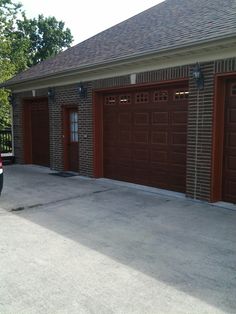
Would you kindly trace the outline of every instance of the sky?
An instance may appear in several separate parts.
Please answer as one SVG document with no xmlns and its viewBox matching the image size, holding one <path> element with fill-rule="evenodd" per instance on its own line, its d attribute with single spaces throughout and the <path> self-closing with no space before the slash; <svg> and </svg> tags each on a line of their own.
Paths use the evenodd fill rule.
<svg viewBox="0 0 236 314">
<path fill-rule="evenodd" d="M 38 1 L 32 0 L 19 0 L 22 4 L 28 18 L 37 17 L 39 13 L 47 16 L 55 16 L 57 20 L 61 20 L 65 22 L 65 26 L 70 29 L 74 38 L 73 44 L 76 44 L 110 27 L 155 5 L 163 1 L 161 0 L 96 0 L 81 0 L 83 1 L 75 0 L 42 0 Z"/>
</svg>

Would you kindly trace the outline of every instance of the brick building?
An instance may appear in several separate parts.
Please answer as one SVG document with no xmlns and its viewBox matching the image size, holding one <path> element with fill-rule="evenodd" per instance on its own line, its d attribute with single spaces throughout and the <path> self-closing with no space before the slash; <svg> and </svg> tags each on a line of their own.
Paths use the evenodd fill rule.
<svg viewBox="0 0 236 314">
<path fill-rule="evenodd" d="M 189 197 L 215 202 L 220 201 L 236 203 L 236 3 L 232 0 L 225 0 L 223 7 L 221 0 L 168 0 L 127 20 L 69 49 L 55 57 L 41 63 L 18 75 L 3 85 L 13 91 L 14 140 L 16 163 L 30 163 L 48 166 L 55 170 L 75 171 L 85 176 L 111 178 L 185 193 Z"/>
</svg>

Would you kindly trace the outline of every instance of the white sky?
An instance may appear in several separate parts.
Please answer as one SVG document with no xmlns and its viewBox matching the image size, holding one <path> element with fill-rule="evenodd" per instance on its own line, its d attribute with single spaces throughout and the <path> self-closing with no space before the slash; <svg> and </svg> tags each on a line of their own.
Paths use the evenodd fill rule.
<svg viewBox="0 0 236 314">
<path fill-rule="evenodd" d="M 114 25 L 163 1 L 164 0 L 96 0 L 64 0 L 66 1 L 60 0 L 18 0 L 17 2 L 21 2 L 26 12 L 27 17 L 35 17 L 39 14 L 43 14 L 45 16 L 55 16 L 57 20 L 61 20 L 65 22 L 65 26 L 70 29 L 74 38 L 74 44 L 82 41 Z"/>
</svg>

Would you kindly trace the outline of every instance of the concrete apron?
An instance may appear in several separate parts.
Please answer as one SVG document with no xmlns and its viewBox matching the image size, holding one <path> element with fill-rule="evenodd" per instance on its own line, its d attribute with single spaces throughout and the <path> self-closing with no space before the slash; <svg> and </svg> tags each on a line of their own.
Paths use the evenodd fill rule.
<svg viewBox="0 0 236 314">
<path fill-rule="evenodd" d="M 65 200 L 68 198 L 75 198 L 92 193 L 104 192 L 108 189 L 112 189 L 120 187 L 134 189 L 141 192 L 145 192 L 171 198 L 175 198 L 186 199 L 195 203 L 199 202 L 205 205 L 214 206 L 236 211 L 236 204 L 226 203 L 227 202 L 208 203 L 203 201 L 186 198 L 185 194 L 162 189 L 125 182 L 108 179 L 105 178 L 95 179 L 77 175 L 72 177 L 66 178 L 54 177 L 50 175 L 57 173 L 48 168 L 34 165 L 12 165 L 4 168 L 6 173 L 3 194 L 1 198 L 1 207 L 11 211 L 11 210 L 15 211 L 49 204 L 52 202 L 59 202 Z M 73 184 L 76 180 L 76 185 Z M 50 176 L 44 176 L 48 174 Z"/>
</svg>

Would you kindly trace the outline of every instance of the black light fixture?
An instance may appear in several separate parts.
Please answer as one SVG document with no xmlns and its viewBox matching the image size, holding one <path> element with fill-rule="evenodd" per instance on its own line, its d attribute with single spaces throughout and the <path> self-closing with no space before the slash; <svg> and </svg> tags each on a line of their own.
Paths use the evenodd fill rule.
<svg viewBox="0 0 236 314">
<path fill-rule="evenodd" d="M 13 107 L 15 104 L 15 95 L 11 93 L 10 93 L 8 97 L 9 104 L 10 103 Z"/>
<path fill-rule="evenodd" d="M 48 88 L 48 98 L 53 101 L 55 98 L 55 89 L 53 88 Z"/>
<path fill-rule="evenodd" d="M 85 87 L 84 86 L 82 83 L 79 83 L 78 87 L 78 91 L 79 97 L 84 98 L 88 97 L 87 96 L 87 88 Z"/>
<path fill-rule="evenodd" d="M 193 77 L 196 83 L 198 89 L 200 90 L 204 89 L 204 77 L 199 63 L 196 63 L 195 67 L 193 69 Z"/>
</svg>

